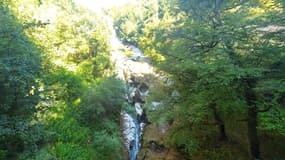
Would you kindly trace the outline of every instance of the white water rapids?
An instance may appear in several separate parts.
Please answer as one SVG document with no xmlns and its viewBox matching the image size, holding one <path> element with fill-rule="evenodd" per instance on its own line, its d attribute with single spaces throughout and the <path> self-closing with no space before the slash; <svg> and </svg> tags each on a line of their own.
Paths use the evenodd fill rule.
<svg viewBox="0 0 285 160">
<path fill-rule="evenodd" d="M 134 107 L 135 112 L 136 115 L 129 113 L 126 111 L 121 111 L 121 124 L 125 150 L 127 150 L 128 154 L 130 160 L 136 160 L 137 155 L 139 151 L 140 145 L 140 139 L 142 135 L 143 128 L 145 124 L 144 119 L 143 121 L 145 115 L 142 108 L 144 101 L 145 96 L 147 96 L 148 91 L 148 87 L 144 81 L 145 75 L 153 75 L 154 71 L 153 67 L 148 64 L 142 53 L 139 49 L 134 46 L 128 45 L 124 45 L 117 35 L 113 26 L 113 22 L 111 18 L 107 17 L 108 24 L 112 33 L 110 38 L 111 42 L 111 61 L 114 63 L 118 78 L 119 78 L 126 82 L 126 86 L 128 93 L 126 96 L 126 99 L 131 107 Z M 122 53 L 124 49 L 128 49 L 132 51 L 132 56 L 128 57 Z"/>
</svg>

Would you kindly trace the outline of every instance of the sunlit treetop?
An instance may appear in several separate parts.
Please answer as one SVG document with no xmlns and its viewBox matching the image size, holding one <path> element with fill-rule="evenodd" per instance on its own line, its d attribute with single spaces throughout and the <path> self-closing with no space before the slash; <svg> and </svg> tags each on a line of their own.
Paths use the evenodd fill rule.
<svg viewBox="0 0 285 160">
<path fill-rule="evenodd" d="M 133 3 L 137 1 L 135 0 L 103 0 L 105 1 L 99 0 L 74 0 L 75 2 L 76 3 L 86 7 L 94 11 L 99 12 L 100 12 L 102 8 L 110 8 L 115 6 L 119 6 L 129 3 Z"/>
</svg>

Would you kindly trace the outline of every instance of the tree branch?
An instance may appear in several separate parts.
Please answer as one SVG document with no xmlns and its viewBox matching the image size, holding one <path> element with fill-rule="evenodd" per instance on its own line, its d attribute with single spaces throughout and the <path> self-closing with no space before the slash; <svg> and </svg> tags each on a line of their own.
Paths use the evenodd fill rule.
<svg viewBox="0 0 285 160">
<path fill-rule="evenodd" d="M 265 107 L 267 108 L 257 110 L 257 112 L 266 112 L 270 110 L 273 106 L 274 105 L 270 105 L 270 106 Z"/>
</svg>

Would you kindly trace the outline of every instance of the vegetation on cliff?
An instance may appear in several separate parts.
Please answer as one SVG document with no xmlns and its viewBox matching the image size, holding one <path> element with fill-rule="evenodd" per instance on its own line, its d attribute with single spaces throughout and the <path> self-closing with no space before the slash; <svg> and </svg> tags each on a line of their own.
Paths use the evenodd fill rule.
<svg viewBox="0 0 285 160">
<path fill-rule="evenodd" d="M 151 90 L 144 109 L 151 124 L 145 130 L 142 153 L 138 157 L 156 159 L 161 158 L 194 159 L 232 160 L 241 159 L 284 159 L 285 141 L 285 28 L 284 0 L 136 0 L 138 2 L 106 10 L 114 19 L 114 25 L 117 33 L 124 43 L 134 45 L 140 48 L 146 57 L 134 57 L 132 62 L 142 63 L 137 59 L 149 60 L 161 75 L 156 79 L 149 78 L 147 89 Z M 119 124 L 121 108 L 135 112 L 126 105 L 126 90 L 123 82 L 115 78 L 114 67 L 111 60 L 110 28 L 100 15 L 77 5 L 71 0 L 0 0 L 0 159 L 39 160 L 50 160 L 59 159 L 64 160 L 123 159 L 122 138 Z M 149 155 L 151 151 L 159 155 Z M 138 66 L 130 69 L 143 69 Z"/>
<path fill-rule="evenodd" d="M 109 31 L 107 25 L 100 16 L 86 9 L 80 7 L 70 0 L 1 0 L 0 5 L 0 109 L 0 159 L 19 159 L 50 160 L 54 159 L 69 160 L 116 159 L 122 159 L 121 136 L 119 125 L 119 112 L 124 99 L 124 88 L 123 83 L 113 77 L 110 55 Z"/>
<path fill-rule="evenodd" d="M 284 38 L 285 34 L 284 17 L 284 1 L 278 0 L 241 1 L 207 0 L 202 1 L 198 0 L 139 0 L 137 5 L 116 8 L 110 12 L 114 17 L 118 34 L 128 43 L 136 44 L 148 57 L 152 58 L 154 64 L 169 77 L 171 84 L 160 83 L 153 89 L 152 98 L 163 103 L 153 111 L 151 106 L 148 115 L 154 118 L 153 122 L 159 123 L 164 122 L 171 126 L 168 137 L 169 143 L 176 147 L 188 157 L 207 159 L 250 159 L 248 158 L 284 159 L 282 152 L 285 146 L 279 142 L 284 141 L 285 129 L 285 120 L 284 99 L 285 92 L 284 73 L 285 69 Z"/>
</svg>

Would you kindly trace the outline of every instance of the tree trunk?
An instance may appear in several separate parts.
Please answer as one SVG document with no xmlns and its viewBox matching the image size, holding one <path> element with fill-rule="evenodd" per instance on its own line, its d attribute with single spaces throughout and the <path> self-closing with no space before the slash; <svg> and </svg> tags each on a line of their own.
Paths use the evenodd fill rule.
<svg viewBox="0 0 285 160">
<path fill-rule="evenodd" d="M 257 129 L 258 123 L 258 113 L 256 105 L 256 101 L 257 99 L 254 93 L 253 89 L 254 85 L 255 87 L 256 81 L 251 79 L 252 80 L 247 80 L 247 83 L 248 89 L 246 92 L 246 97 L 248 108 L 248 137 L 250 148 L 250 150 L 252 158 L 256 160 L 261 158 L 260 157 L 259 142 L 259 141 Z"/>
<path fill-rule="evenodd" d="M 213 110 L 214 118 L 218 125 L 219 129 L 219 131 L 220 135 L 219 140 L 224 141 L 228 140 L 227 139 L 227 137 L 226 133 L 224 120 L 222 119 L 217 111 L 216 104 L 212 103 L 214 104 L 210 104 L 210 108 L 214 109 Z"/>
<path fill-rule="evenodd" d="M 248 110 L 248 137 L 250 145 L 251 156 L 255 159 L 259 159 L 260 158 L 259 141 L 257 130 L 258 121 L 257 120 L 257 114 L 256 107 L 249 107 Z"/>
</svg>

